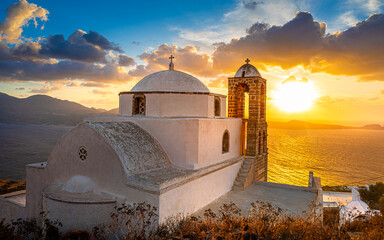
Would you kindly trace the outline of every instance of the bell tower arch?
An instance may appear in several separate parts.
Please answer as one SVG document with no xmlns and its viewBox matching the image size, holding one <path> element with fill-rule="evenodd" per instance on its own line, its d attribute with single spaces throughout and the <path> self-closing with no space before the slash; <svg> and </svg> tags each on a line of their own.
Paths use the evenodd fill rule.
<svg viewBox="0 0 384 240">
<path fill-rule="evenodd" d="M 247 57 L 246 63 L 239 68 L 234 77 L 228 79 L 228 117 L 233 118 L 242 118 L 241 151 L 247 160 L 252 160 L 254 169 L 253 174 L 253 179 L 256 180 L 267 181 L 267 161 L 268 157 L 267 142 L 266 102 L 266 79 L 262 78 L 260 73 L 253 65 L 249 64 L 250 61 Z"/>
</svg>

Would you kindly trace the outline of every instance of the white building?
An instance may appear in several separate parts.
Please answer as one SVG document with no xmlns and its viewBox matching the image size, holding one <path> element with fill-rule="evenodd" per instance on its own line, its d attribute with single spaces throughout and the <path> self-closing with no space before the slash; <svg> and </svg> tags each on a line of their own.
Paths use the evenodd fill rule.
<svg viewBox="0 0 384 240">
<path fill-rule="evenodd" d="M 167 70 L 148 75 L 136 84 L 131 91 L 120 93 L 119 116 L 90 116 L 62 137 L 52 151 L 46 163 L 27 165 L 27 178 L 26 213 L 27 217 L 39 217 L 40 212 L 45 211 L 48 218 L 58 219 L 66 229 L 91 227 L 111 220 L 109 215 L 114 206 L 124 203 L 146 202 L 158 207 L 159 221 L 178 213 L 193 213 L 231 190 L 242 163 L 240 144 L 241 119 L 226 118 L 226 96 L 212 93 L 208 89 L 200 80 L 188 74 L 175 70 Z"/>
<path fill-rule="evenodd" d="M 146 202 L 156 207 L 160 221 L 179 213 L 190 214 L 196 212 L 233 189 L 243 190 L 257 180 L 267 181 L 267 160 L 265 106 L 266 83 L 255 67 L 251 66 L 248 61 L 239 69 L 240 75 L 230 79 L 230 106 L 232 118 L 227 118 L 226 96 L 212 93 L 200 80 L 188 74 L 173 69 L 172 62 L 169 70 L 154 73 L 145 77 L 134 86 L 131 91 L 119 93 L 119 116 L 90 116 L 63 136 L 52 150 L 47 162 L 27 165 L 26 207 L 23 214 L 29 218 L 39 218 L 41 212 L 46 212 L 48 218 L 60 221 L 63 225 L 63 230 L 87 228 L 100 224 L 107 224 L 111 222 L 110 214 L 114 207 L 126 203 Z M 249 91 L 249 119 L 244 119 L 244 93 Z M 317 197 L 317 190 L 308 190 L 307 198 Z"/>
</svg>

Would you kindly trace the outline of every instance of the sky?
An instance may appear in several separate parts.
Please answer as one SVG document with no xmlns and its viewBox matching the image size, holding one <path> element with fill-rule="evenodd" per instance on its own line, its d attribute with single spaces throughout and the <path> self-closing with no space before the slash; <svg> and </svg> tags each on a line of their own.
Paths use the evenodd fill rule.
<svg viewBox="0 0 384 240">
<path fill-rule="evenodd" d="M 267 119 L 276 121 L 301 120 L 315 122 L 353 125 L 384 124 L 384 0 L 345 0 L 341 1 L 295 0 L 242 0 L 226 1 L 222 0 L 148 1 L 94 1 L 1 0 L 0 5 L 0 91 L 15 97 L 23 98 L 36 94 L 44 94 L 58 98 L 77 102 L 88 107 L 111 109 L 118 107 L 118 92 L 128 91 L 143 77 L 154 72 L 167 69 L 170 55 L 174 55 L 175 69 L 189 73 L 200 79 L 214 92 L 226 94 L 227 81 L 248 57 L 267 82 Z"/>
</svg>

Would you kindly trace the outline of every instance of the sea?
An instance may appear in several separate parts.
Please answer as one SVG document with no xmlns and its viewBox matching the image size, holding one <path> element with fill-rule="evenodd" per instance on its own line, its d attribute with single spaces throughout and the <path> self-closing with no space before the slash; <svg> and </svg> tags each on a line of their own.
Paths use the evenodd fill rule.
<svg viewBox="0 0 384 240">
<path fill-rule="evenodd" d="M 280 183 L 304 186 L 308 184 L 308 175 L 311 170 L 315 176 L 320 177 L 323 186 L 348 185 L 362 185 L 381 181 L 384 182 L 384 131 L 376 130 L 344 129 L 330 130 L 326 129 L 294 130 L 269 128 L 268 133 L 268 181 Z M 70 130 L 74 126 L 31 125 L 0 124 L 0 179 L 25 180 L 25 165 L 30 163 L 43 162 L 47 161 L 50 152 L 60 137 Z"/>
</svg>

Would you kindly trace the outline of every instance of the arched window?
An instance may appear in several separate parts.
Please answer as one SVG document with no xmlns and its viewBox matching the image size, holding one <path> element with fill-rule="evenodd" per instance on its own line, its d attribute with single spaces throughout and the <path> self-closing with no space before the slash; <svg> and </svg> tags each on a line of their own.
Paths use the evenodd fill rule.
<svg viewBox="0 0 384 240">
<path fill-rule="evenodd" d="M 133 98 L 133 115 L 145 115 L 146 110 L 146 106 L 145 97 L 144 95 L 135 95 Z"/>
<path fill-rule="evenodd" d="M 249 87 L 247 84 L 241 83 L 240 85 L 239 83 L 236 89 L 237 107 L 237 117 L 240 118 L 246 118 L 249 114 L 248 115 L 249 109 Z"/>
<path fill-rule="evenodd" d="M 226 153 L 229 152 L 229 134 L 227 130 L 224 133 L 222 141 L 222 153 Z"/>
<path fill-rule="evenodd" d="M 215 97 L 214 100 L 214 115 L 216 116 L 220 116 L 221 108 L 220 99 L 219 97 Z"/>
<path fill-rule="evenodd" d="M 245 77 L 245 71 L 242 72 L 242 77 Z"/>
<path fill-rule="evenodd" d="M 260 117 L 261 119 L 265 119 L 266 111 L 266 92 L 265 85 L 261 85 L 260 94 Z"/>
</svg>

